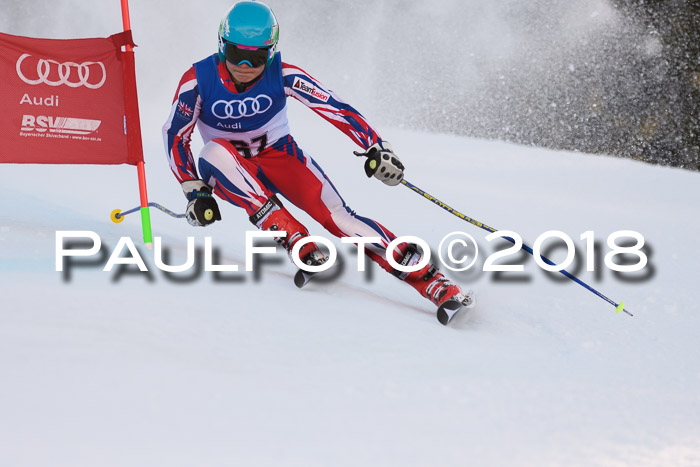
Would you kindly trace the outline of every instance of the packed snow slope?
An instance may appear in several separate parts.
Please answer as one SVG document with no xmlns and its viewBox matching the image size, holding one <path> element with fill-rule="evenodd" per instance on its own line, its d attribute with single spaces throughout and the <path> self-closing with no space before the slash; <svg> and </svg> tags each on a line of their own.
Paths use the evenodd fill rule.
<svg viewBox="0 0 700 467">
<path fill-rule="evenodd" d="M 201 230 L 152 209 L 154 230 L 170 253 L 169 264 L 183 264 L 188 235 L 200 249 L 209 235 L 222 263 L 241 265 L 238 273 L 189 272 L 167 275 L 155 268 L 151 251 L 138 247 L 150 270 L 101 271 L 121 236 L 141 245 L 138 213 L 115 225 L 108 213 L 139 205 L 134 167 L 3 165 L 4 188 L 0 224 L 0 376 L 0 449 L 3 466 L 296 465 L 302 466 L 565 465 L 698 465 L 700 461 L 700 358 L 697 341 L 700 324 L 697 283 L 700 174 L 624 160 L 522 147 L 509 144 L 389 129 L 383 131 L 407 166 L 406 178 L 463 213 L 497 228 L 517 231 L 530 246 L 541 233 L 554 229 L 567 233 L 577 243 L 576 261 L 585 265 L 585 244 L 578 236 L 592 229 L 600 252 L 606 253 L 606 237 L 617 230 L 634 230 L 644 235 L 650 262 L 641 273 L 614 275 L 598 260 L 595 274 L 580 268 L 580 277 L 615 301 L 623 300 L 635 317 L 615 313 L 614 307 L 571 281 L 554 282 L 527 255 L 507 258 L 525 263 L 525 273 L 481 273 L 485 256 L 500 248 L 485 241 L 486 232 L 460 220 L 402 186 L 390 187 L 365 177 L 351 141 L 301 106 L 291 105 L 292 129 L 301 146 L 316 157 L 352 209 L 379 221 L 399 235 L 418 235 L 434 247 L 451 231 L 465 231 L 476 238 L 482 250 L 474 270 L 449 276 L 478 292 L 478 307 L 447 328 L 437 323 L 431 303 L 375 266 L 370 277 L 357 271 L 351 247 L 333 239 L 346 264 L 339 278 L 298 290 L 292 283 L 294 268 L 280 250 L 254 274 L 244 271 L 245 231 L 252 228 L 241 209 L 222 205 L 223 221 Z M 186 205 L 179 187 L 169 171 L 157 135 L 145 141 L 150 198 L 181 213 Z M 93 231 L 102 238 L 105 257 L 76 258 L 67 275 L 55 270 L 56 230 Z M 323 228 L 292 207 L 314 234 L 332 238 Z M 561 247 L 550 254 L 557 262 L 565 256 Z"/>
</svg>

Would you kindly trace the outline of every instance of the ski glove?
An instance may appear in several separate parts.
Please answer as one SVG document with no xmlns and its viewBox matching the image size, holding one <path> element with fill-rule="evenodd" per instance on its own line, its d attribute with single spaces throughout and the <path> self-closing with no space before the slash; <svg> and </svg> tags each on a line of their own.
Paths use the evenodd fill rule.
<svg viewBox="0 0 700 467">
<path fill-rule="evenodd" d="M 189 202 L 186 211 L 186 218 L 189 224 L 193 226 L 206 226 L 218 220 L 221 220 L 221 215 L 216 201 L 212 195 L 212 189 L 205 183 L 201 180 L 189 180 L 181 183 L 182 189 Z"/>
<path fill-rule="evenodd" d="M 394 186 L 399 184 L 403 178 L 404 167 L 400 160 L 394 153 L 391 146 L 388 142 L 384 141 L 374 144 L 364 152 L 353 152 L 357 156 L 363 156 L 367 157 L 364 167 L 365 172 L 368 177 L 374 176 L 389 186 Z"/>
</svg>

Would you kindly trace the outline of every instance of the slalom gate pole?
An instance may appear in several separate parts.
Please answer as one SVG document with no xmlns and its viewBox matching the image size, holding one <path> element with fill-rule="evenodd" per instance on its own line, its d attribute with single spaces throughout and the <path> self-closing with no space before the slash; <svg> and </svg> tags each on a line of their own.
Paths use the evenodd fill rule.
<svg viewBox="0 0 700 467">
<path fill-rule="evenodd" d="M 490 232 L 496 232 L 496 229 L 465 215 L 446 204 L 404 179 L 400 183 L 418 194 L 459 218 L 471 224 Z M 624 312 L 629 315 L 634 316 L 624 308 L 624 302 L 617 303 L 587 284 L 572 274 L 562 268 L 558 272 L 595 294 L 615 307 L 617 313 Z M 534 256 L 533 249 L 523 243 L 522 249 Z M 540 258 L 549 265 L 556 266 L 553 262 L 540 254 Z M 509 237 L 502 237 L 514 244 L 515 240 Z"/>
<path fill-rule="evenodd" d="M 151 222 L 148 198 L 146 186 L 145 165 L 143 158 L 143 153 L 140 129 L 140 123 L 136 90 L 134 58 L 133 48 L 130 43 L 126 45 L 125 62 L 128 70 L 125 70 L 125 79 L 133 88 L 133 95 L 127 96 L 126 100 L 127 112 L 131 117 L 127 122 L 127 127 L 131 130 L 128 137 L 129 141 L 129 149 L 140 152 L 141 156 L 137 164 L 137 171 L 139 184 L 140 204 L 140 208 L 144 243 L 150 248 L 152 244 L 152 233 Z M 121 0 L 121 5 L 123 24 L 123 28 L 125 32 L 131 30 L 130 23 L 128 0 Z"/>
</svg>

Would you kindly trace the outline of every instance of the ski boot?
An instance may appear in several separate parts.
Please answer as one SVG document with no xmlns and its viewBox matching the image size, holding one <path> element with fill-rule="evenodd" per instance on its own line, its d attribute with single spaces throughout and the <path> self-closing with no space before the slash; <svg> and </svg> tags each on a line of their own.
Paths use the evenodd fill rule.
<svg viewBox="0 0 700 467">
<path fill-rule="evenodd" d="M 463 292 L 459 285 L 446 278 L 434 265 L 428 264 L 420 270 L 408 273 L 400 273 L 398 276 L 417 290 L 420 294 L 433 302 L 437 307 L 437 319 L 442 325 L 447 325 L 452 319 L 463 307 L 472 308 L 475 304 L 475 297 L 473 291 Z M 421 256 L 415 245 L 408 245 L 400 264 L 412 265 L 419 263 Z"/>
<path fill-rule="evenodd" d="M 254 214 L 250 217 L 250 221 L 263 231 L 285 231 L 287 235 L 283 237 L 274 237 L 275 242 L 282 246 L 291 258 L 294 245 L 303 238 L 309 236 L 308 230 L 300 223 L 275 199 L 271 198 Z M 315 266 L 323 265 L 328 258 L 322 253 L 314 242 L 308 242 L 302 246 L 299 252 L 299 258 L 304 265 Z M 316 273 L 299 269 L 295 275 L 294 281 L 296 286 L 300 288 L 307 284 Z"/>
</svg>

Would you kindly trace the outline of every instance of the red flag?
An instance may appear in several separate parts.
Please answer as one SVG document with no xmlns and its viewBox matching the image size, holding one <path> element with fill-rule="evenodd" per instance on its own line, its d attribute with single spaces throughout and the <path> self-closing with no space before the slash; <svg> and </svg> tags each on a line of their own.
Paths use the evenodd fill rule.
<svg viewBox="0 0 700 467">
<path fill-rule="evenodd" d="M 0 132 L 3 136 L 3 143 L 0 149 L 0 163 L 85 164 L 135 164 L 143 159 L 141 144 L 133 65 L 133 52 L 122 52 L 121 47 L 127 44 L 134 45 L 128 31 L 105 38 L 58 40 L 21 37 L 0 33 L 0 96 L 3 106 L 0 116 Z"/>
</svg>

